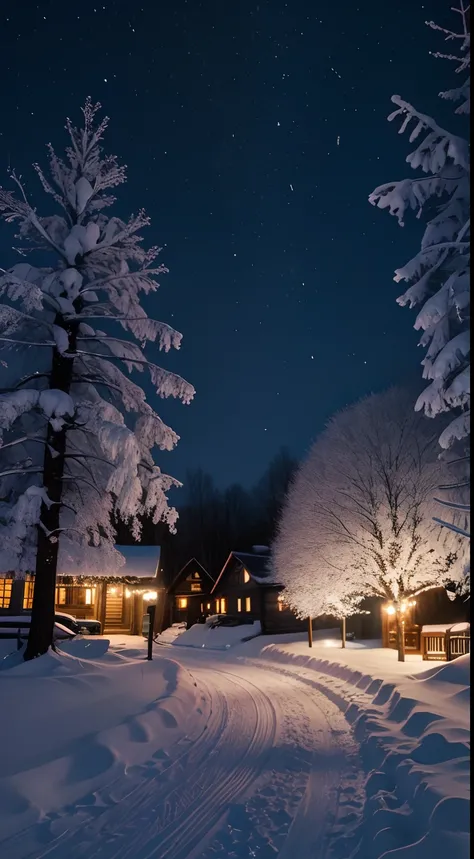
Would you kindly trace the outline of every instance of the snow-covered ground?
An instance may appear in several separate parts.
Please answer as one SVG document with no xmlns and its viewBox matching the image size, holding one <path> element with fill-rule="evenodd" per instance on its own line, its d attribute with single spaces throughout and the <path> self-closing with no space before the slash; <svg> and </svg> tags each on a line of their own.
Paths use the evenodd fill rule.
<svg viewBox="0 0 474 859">
<path fill-rule="evenodd" d="M 411 660 L 400 667 L 393 652 L 352 644 L 344 651 L 336 647 L 335 633 L 327 633 L 310 651 L 302 636 L 259 637 L 223 651 L 188 647 L 155 647 L 153 662 L 146 662 L 146 644 L 141 636 L 110 636 L 110 648 L 105 639 L 91 638 L 65 643 L 62 655 L 53 655 L 0 672 L 0 726 L 3 737 L 19 737 L 20 742 L 4 743 L 0 757 L 0 855 L 15 859 L 212 859 L 252 857 L 290 859 L 437 859 L 449 851 L 459 859 L 468 855 L 466 811 L 468 796 L 468 658 L 446 665 Z"/>
</svg>

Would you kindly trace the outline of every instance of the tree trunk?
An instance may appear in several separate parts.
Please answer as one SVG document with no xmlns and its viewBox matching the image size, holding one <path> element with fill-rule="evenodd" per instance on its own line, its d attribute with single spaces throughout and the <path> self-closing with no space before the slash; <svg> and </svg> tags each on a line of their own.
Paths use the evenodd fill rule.
<svg viewBox="0 0 474 859">
<path fill-rule="evenodd" d="M 346 646 L 346 618 L 344 617 L 342 618 L 341 629 L 341 647 L 344 649 Z"/>
<path fill-rule="evenodd" d="M 65 427 L 57 433 L 48 422 L 47 433 L 43 464 L 43 486 L 52 502 L 51 506 L 42 503 L 40 517 L 46 532 L 38 526 L 38 536 L 31 623 L 24 659 L 29 660 L 46 653 L 53 642 L 56 576 L 59 544 L 59 533 L 61 501 L 64 484 L 63 480 L 65 461 L 67 431 Z M 73 374 L 73 359 L 64 357 L 54 348 L 49 388 L 69 393 Z M 68 328 L 71 352 L 76 350 L 77 324 Z M 48 532 L 55 532 L 52 539 L 48 536 Z M 53 457 L 50 448 L 58 454 Z"/>
<path fill-rule="evenodd" d="M 396 614 L 397 634 L 398 656 L 398 662 L 405 662 L 405 626 L 404 619 L 400 611 L 398 609 Z"/>
<path fill-rule="evenodd" d="M 312 648 L 313 644 L 312 625 L 312 618 L 308 616 L 308 644 L 309 648 Z"/>
</svg>

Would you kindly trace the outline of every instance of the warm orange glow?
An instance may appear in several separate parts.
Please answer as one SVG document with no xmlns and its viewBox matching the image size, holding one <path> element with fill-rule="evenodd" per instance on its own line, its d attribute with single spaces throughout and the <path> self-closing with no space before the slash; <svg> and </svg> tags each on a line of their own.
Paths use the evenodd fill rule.
<svg viewBox="0 0 474 859">
<path fill-rule="evenodd" d="M 250 580 L 250 575 L 246 569 L 244 569 L 243 577 L 244 581 L 244 583 L 248 583 Z"/>
<path fill-rule="evenodd" d="M 188 604 L 188 602 L 187 598 L 179 598 L 178 603 L 180 609 L 186 609 Z"/>
<path fill-rule="evenodd" d="M 0 608 L 8 608 L 10 604 L 12 588 L 13 583 L 13 579 L 4 579 L 0 578 Z"/>
<path fill-rule="evenodd" d="M 251 612 L 251 599 L 250 597 L 246 597 L 245 602 L 245 606 L 246 612 Z"/>
<path fill-rule="evenodd" d="M 31 577 L 27 577 L 24 584 L 23 609 L 32 609 L 33 599 L 34 585 L 34 581 Z"/>
<path fill-rule="evenodd" d="M 226 600 L 225 598 L 221 598 L 221 602 L 220 600 L 221 605 L 220 609 L 220 613 L 225 614 L 226 612 Z"/>
<path fill-rule="evenodd" d="M 152 601 L 156 600 L 158 595 L 156 591 L 148 591 L 143 594 L 143 599 L 146 601 Z"/>
<path fill-rule="evenodd" d="M 242 602 L 241 598 L 238 598 L 237 601 L 237 611 L 240 612 L 242 611 Z"/>
</svg>

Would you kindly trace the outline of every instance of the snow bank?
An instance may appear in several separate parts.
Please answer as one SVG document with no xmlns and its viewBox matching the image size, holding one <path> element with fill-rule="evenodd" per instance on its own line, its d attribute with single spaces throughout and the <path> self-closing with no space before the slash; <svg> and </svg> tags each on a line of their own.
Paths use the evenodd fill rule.
<svg viewBox="0 0 474 859">
<path fill-rule="evenodd" d="M 260 622 L 255 621 L 251 624 L 247 624 L 234 627 L 221 627 L 211 628 L 206 624 L 196 624 L 175 639 L 172 643 L 173 646 L 182 646 L 194 648 L 205 648 L 213 650 L 226 650 L 248 640 L 256 637 L 261 634 L 261 626 Z"/>
<path fill-rule="evenodd" d="M 351 828 L 341 821 L 339 838 L 332 845 L 332 859 L 445 859 L 447 850 L 458 859 L 469 857 L 470 697 L 470 655 L 462 657 L 450 663 L 437 663 L 428 669 L 418 656 L 405 663 L 397 663 L 394 651 L 348 645 L 345 650 L 325 647 L 321 641 L 311 651 L 303 641 L 269 644 L 261 648 L 258 656 L 278 664 L 282 671 L 295 669 L 311 685 L 327 694 L 344 712 L 361 747 L 362 762 L 367 773 L 366 800 L 362 816 Z M 249 651 L 243 658 L 253 658 Z"/>
<path fill-rule="evenodd" d="M 0 673 L 0 733 L 4 738 L 15 737 L 17 741 L 3 742 L 0 758 L 0 841 L 37 822 L 43 816 L 72 803 L 91 802 L 87 798 L 100 787 L 128 774 L 198 730 L 202 731 L 206 722 L 206 695 L 200 691 L 190 673 L 171 659 L 155 657 L 152 662 L 124 656 L 124 648 L 111 649 L 106 639 L 67 642 L 60 653 L 51 653 L 27 663 L 21 662 Z"/>
<path fill-rule="evenodd" d="M 174 643 L 177 637 L 183 634 L 186 630 L 186 623 L 176 623 L 173 624 L 158 635 L 156 639 L 156 643 L 162 645 L 169 645 Z"/>
</svg>

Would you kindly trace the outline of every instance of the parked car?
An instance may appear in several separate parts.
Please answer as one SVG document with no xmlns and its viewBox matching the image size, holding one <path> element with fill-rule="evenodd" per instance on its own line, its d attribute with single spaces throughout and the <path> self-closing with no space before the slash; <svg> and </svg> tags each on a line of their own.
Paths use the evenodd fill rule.
<svg viewBox="0 0 474 859">
<path fill-rule="evenodd" d="M 60 623 L 69 628 L 78 634 L 101 635 L 101 624 L 99 620 L 95 619 L 85 619 L 77 618 L 69 614 L 55 612 L 55 619 Z"/>
<path fill-rule="evenodd" d="M 223 627 L 235 627 L 241 625 L 253 624 L 253 617 L 244 614 L 240 615 L 216 614 L 207 618 L 206 623 L 210 628 Z"/>
<path fill-rule="evenodd" d="M 12 616 L 6 615 L 0 617 L 0 638 L 7 639 L 15 639 L 19 637 L 22 639 L 27 639 L 31 622 L 31 615 Z M 53 641 L 67 640 L 74 638 L 77 633 L 70 628 L 55 620 L 53 632 Z"/>
</svg>

